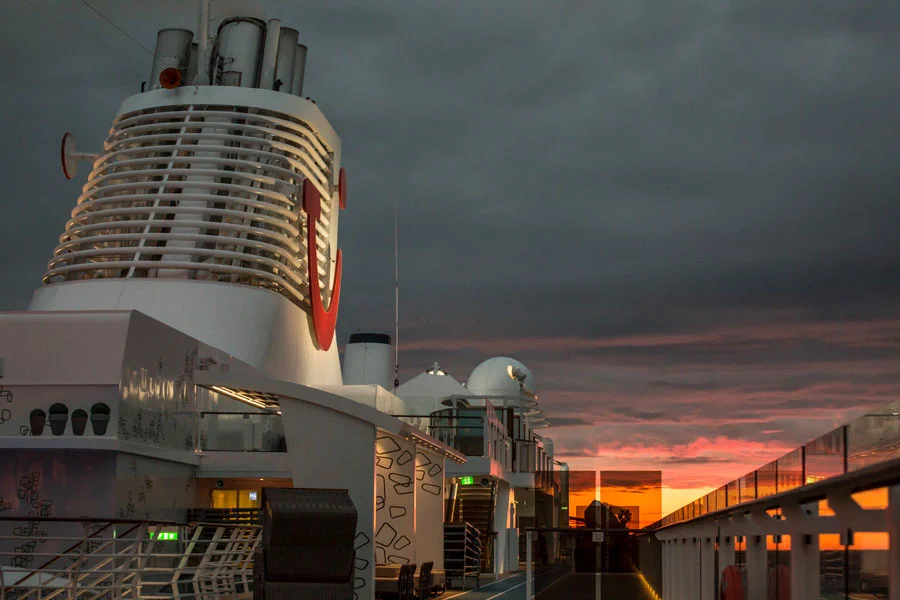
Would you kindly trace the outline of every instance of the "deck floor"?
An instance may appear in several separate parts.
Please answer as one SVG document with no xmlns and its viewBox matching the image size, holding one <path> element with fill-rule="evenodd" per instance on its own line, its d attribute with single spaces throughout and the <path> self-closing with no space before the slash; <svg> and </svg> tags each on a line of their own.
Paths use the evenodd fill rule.
<svg viewBox="0 0 900 600">
<path fill-rule="evenodd" d="M 538 573 L 536 579 L 535 600 L 652 600 L 643 587 L 638 575 L 624 574 L 572 574 L 567 565 L 559 565 Z M 510 577 L 496 581 L 483 582 L 478 588 L 466 590 L 449 590 L 438 599 L 443 600 L 525 600 L 525 580 L 524 573 L 519 573 Z"/>
</svg>

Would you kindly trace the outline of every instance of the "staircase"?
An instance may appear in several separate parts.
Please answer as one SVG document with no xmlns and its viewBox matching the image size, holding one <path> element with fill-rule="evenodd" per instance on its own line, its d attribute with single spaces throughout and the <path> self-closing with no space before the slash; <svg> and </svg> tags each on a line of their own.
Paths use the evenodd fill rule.
<svg viewBox="0 0 900 600">
<path fill-rule="evenodd" d="M 470 523 L 479 531 L 482 551 L 481 558 L 481 572 L 493 572 L 493 538 L 492 533 L 496 498 L 495 483 L 491 482 L 486 485 L 468 485 L 459 487 L 458 495 L 460 500 L 460 521 Z"/>
</svg>

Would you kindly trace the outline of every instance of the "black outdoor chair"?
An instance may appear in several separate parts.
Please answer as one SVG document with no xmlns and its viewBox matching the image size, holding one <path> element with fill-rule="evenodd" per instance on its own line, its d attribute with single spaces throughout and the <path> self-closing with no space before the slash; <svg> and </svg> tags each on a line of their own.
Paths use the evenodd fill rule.
<svg viewBox="0 0 900 600">
<path fill-rule="evenodd" d="M 400 585 L 399 600 L 414 600 L 415 588 L 414 578 L 417 565 L 414 563 L 410 563 L 402 566 L 400 572 Z"/>
<path fill-rule="evenodd" d="M 432 575 L 433 561 L 423 562 L 419 571 L 418 585 L 416 591 L 418 598 L 421 600 L 428 598 L 432 595 L 433 584 Z"/>
</svg>

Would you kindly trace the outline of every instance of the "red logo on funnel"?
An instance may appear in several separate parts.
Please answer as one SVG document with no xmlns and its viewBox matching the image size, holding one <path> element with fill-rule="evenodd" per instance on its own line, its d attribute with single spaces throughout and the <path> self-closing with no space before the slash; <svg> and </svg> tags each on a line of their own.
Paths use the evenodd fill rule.
<svg viewBox="0 0 900 600">
<path fill-rule="evenodd" d="M 303 180 L 302 195 L 303 209 L 307 216 L 307 239 L 309 272 L 308 276 L 313 325 L 319 347 L 323 350 L 329 350 L 334 337 L 340 297 L 342 265 L 342 254 L 339 248 L 336 257 L 334 281 L 329 307 L 326 309 L 323 303 L 322 292 L 318 277 L 318 262 L 316 238 L 317 234 L 317 222 L 321 214 L 321 195 L 309 179 Z M 342 184 L 345 177 L 341 177 Z"/>
</svg>

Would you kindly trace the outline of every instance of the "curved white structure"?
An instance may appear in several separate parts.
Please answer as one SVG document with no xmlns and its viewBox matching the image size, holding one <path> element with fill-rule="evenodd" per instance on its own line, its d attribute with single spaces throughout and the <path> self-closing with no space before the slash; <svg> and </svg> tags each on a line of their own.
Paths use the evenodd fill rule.
<svg viewBox="0 0 900 600">
<path fill-rule="evenodd" d="M 194 86 L 155 90 L 128 98 L 123 104 L 49 264 L 42 287 L 35 294 L 30 310 L 139 310 L 280 378 L 308 385 L 341 385 L 340 368 L 336 345 L 317 343 L 312 305 L 333 306 L 338 273 L 338 215 L 342 199 L 339 138 L 314 103 L 287 93 L 246 87 Z M 309 219 L 304 181 L 316 196 L 317 219 Z M 314 273 L 320 298 L 311 298 L 310 271 Z M 310 243 L 314 238 L 316 262 L 310 265 Z M 333 322 L 327 337 L 333 341 Z"/>
<path fill-rule="evenodd" d="M 493 357 L 481 363 L 472 371 L 467 382 L 467 389 L 474 395 L 517 397 L 515 396 L 535 397 L 535 387 L 534 376 L 528 367 L 516 359 L 505 357 Z"/>
<path fill-rule="evenodd" d="M 375 333 L 356 333 L 350 335 L 349 339 L 344 351 L 343 377 L 345 385 L 378 385 L 386 389 L 393 389 L 394 359 L 392 340 L 391 335 Z"/>
</svg>

